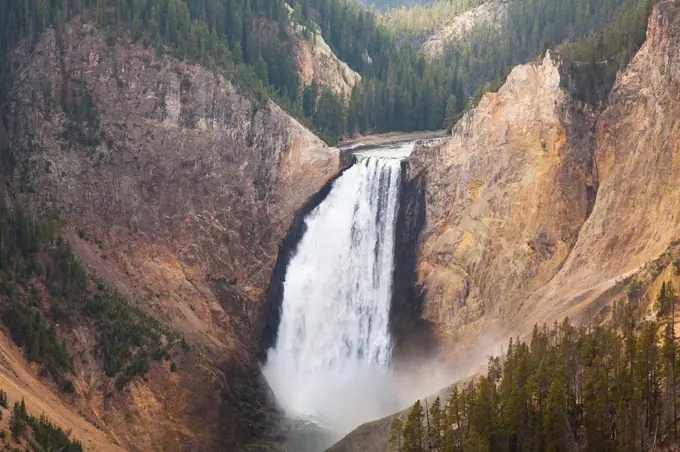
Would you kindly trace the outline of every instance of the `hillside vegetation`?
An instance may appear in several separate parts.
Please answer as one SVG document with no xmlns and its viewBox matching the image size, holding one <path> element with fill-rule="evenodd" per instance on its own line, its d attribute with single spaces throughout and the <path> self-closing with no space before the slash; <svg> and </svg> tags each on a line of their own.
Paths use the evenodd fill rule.
<svg viewBox="0 0 680 452">
<path fill-rule="evenodd" d="M 66 21 L 81 15 L 92 18 L 112 35 L 128 31 L 134 39 L 223 71 L 263 102 L 269 95 L 330 143 L 335 143 L 340 137 L 357 133 L 438 129 L 452 124 L 484 91 L 497 89 L 512 66 L 533 58 L 550 45 L 586 38 L 571 45 L 565 53 L 578 58 L 615 57 L 622 66 L 643 41 L 646 20 L 651 10 L 653 0 L 511 0 L 504 24 L 473 28 L 466 40 L 447 42 L 441 59 L 429 61 L 409 44 L 412 36 L 422 36 L 443 25 L 449 18 L 482 4 L 482 0 L 460 0 L 391 11 L 380 17 L 352 0 L 296 0 L 291 2 L 254 0 L 146 0 L 139 1 L 75 0 L 13 2 L 2 0 L 3 15 L 0 21 L 0 60 L 5 62 L 0 74 L 0 106 L 13 81 L 12 49 L 24 38 L 31 44 L 39 33 L 49 27 L 61 29 Z M 362 75 L 362 82 L 355 87 L 349 99 L 342 99 L 328 89 L 301 86 L 292 51 L 290 21 L 302 25 L 308 39 L 313 42 L 317 30 L 340 59 Z M 258 18 L 267 18 L 278 27 L 278 39 L 262 39 L 253 24 Z"/>
<path fill-rule="evenodd" d="M 388 28 L 396 30 L 398 34 L 410 38 L 422 38 L 435 32 L 449 23 L 457 16 L 490 1 L 488 0 L 438 0 L 434 2 L 395 7 L 387 10 L 380 15 L 380 22 Z"/>
<path fill-rule="evenodd" d="M 654 450 L 656 446 L 677 444 L 678 402 L 677 396 L 678 359 L 674 320 L 677 295 L 671 284 L 663 284 L 656 300 L 653 319 L 640 320 L 645 310 L 638 303 L 641 286 L 633 281 L 629 286 L 627 298 L 614 305 L 611 320 L 606 326 L 575 327 L 567 320 L 552 327 L 534 328 L 530 341 L 510 340 L 504 357 L 490 357 L 487 375 L 459 388 L 455 387 L 444 405 L 437 399 L 428 410 L 417 400 L 404 424 L 398 417 L 391 424 L 390 451 L 560 451 L 577 450 L 600 451 L 637 451 Z"/>
<path fill-rule="evenodd" d="M 177 342 L 175 336 L 163 330 L 158 323 L 130 304 L 115 290 L 107 286 L 102 280 L 87 272 L 64 239 L 58 234 L 59 222 L 55 215 L 38 213 L 37 209 L 24 210 L 16 198 L 14 202 L 10 205 L 4 198 L 0 203 L 0 318 L 7 327 L 14 342 L 23 349 L 27 360 L 36 363 L 57 382 L 64 392 L 71 393 L 75 391 L 72 377 L 76 369 L 66 344 L 59 339 L 57 327 L 65 328 L 80 324 L 90 324 L 95 328 L 97 340 L 91 353 L 101 361 L 106 376 L 115 379 L 115 387 L 121 391 L 134 376 L 146 374 L 150 360 L 170 359 L 169 352 Z M 1 149 L 0 178 L 5 179 L 14 171 L 14 157 L 10 148 Z"/>
<path fill-rule="evenodd" d="M 0 440 L 4 446 L 2 450 L 22 450 L 21 446 L 25 446 L 25 450 L 42 451 L 83 452 L 82 442 L 72 438 L 70 433 L 55 425 L 43 413 L 39 418 L 29 414 L 24 400 L 16 401 L 10 411 L 7 395 L 4 391 L 0 389 L 0 419 L 9 414 L 8 425 L 9 435 L 7 430 L 0 430 Z"/>
</svg>

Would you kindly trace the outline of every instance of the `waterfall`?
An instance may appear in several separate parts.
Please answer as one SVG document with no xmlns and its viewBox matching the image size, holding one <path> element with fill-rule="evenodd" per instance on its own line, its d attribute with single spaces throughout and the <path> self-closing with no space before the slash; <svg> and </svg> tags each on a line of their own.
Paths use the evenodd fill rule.
<svg viewBox="0 0 680 452">
<path fill-rule="evenodd" d="M 289 414 L 298 418 L 310 419 L 339 431 L 347 430 L 365 421 L 387 414 L 392 409 L 388 386 L 392 345 L 388 327 L 393 282 L 395 227 L 401 178 L 401 160 L 393 158 L 366 158 L 357 163 L 336 180 L 325 200 L 305 218 L 306 230 L 287 268 L 283 289 L 282 313 L 276 345 L 270 350 L 263 372 L 279 402 Z"/>
</svg>

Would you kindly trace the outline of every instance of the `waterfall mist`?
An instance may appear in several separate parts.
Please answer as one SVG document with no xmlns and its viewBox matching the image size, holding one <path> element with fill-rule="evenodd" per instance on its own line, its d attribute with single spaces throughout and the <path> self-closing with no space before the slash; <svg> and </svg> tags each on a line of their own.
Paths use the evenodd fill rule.
<svg viewBox="0 0 680 452">
<path fill-rule="evenodd" d="M 397 384 L 390 368 L 392 345 L 388 324 L 393 282 L 395 229 L 401 179 L 401 160 L 392 158 L 368 158 L 357 163 L 336 180 L 328 196 L 305 220 L 307 230 L 288 266 L 284 283 L 281 318 L 276 345 L 269 352 L 263 372 L 280 404 L 291 417 L 310 420 L 340 436 L 362 423 L 392 413 L 411 401 L 398 398 Z"/>
</svg>

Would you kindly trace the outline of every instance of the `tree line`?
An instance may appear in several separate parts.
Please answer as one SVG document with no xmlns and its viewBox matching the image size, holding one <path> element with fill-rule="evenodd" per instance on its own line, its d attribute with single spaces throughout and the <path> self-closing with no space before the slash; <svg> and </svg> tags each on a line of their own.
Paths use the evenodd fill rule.
<svg viewBox="0 0 680 452">
<path fill-rule="evenodd" d="M 22 2 L 0 0 L 0 62 L 0 106 L 6 103 L 14 69 L 11 51 L 23 38 L 31 45 L 40 33 L 51 26 L 58 30 L 75 15 L 87 14 L 114 39 L 125 30 L 132 39 L 223 71 L 262 102 L 270 96 L 332 144 L 343 136 L 357 133 L 435 129 L 450 125 L 486 91 L 498 89 L 512 67 L 537 56 L 547 47 L 567 41 L 574 42 L 564 53 L 588 59 L 616 56 L 623 65 L 640 45 L 653 0 L 510 0 L 503 23 L 473 28 L 465 40 L 448 42 L 441 60 L 429 61 L 402 36 L 413 31 L 400 29 L 399 23 L 407 22 L 410 15 L 423 15 L 421 7 L 402 13 L 395 23 L 378 19 L 375 12 L 352 0 L 28 0 Z M 301 86 L 291 44 L 295 32 L 289 25 L 291 20 L 303 26 L 303 38 L 313 40 L 320 34 L 339 57 L 362 76 L 362 80 L 353 90 L 349 99 L 341 99 L 328 89 Z M 454 11 L 462 11 L 478 5 L 482 0 L 458 0 L 451 3 Z M 265 32 L 259 24 L 264 20 L 275 25 L 275 35 Z"/>
<path fill-rule="evenodd" d="M 391 426 L 389 450 L 401 452 L 442 451 L 478 452 L 485 451 L 645 451 L 678 443 L 678 399 L 677 394 L 678 360 L 675 328 L 676 290 L 664 282 L 656 300 L 656 315 L 652 319 L 638 320 L 641 316 L 634 308 L 632 302 L 620 302 L 614 305 L 610 322 L 605 326 L 575 327 L 567 319 L 551 328 L 534 327 L 530 341 L 511 340 L 503 357 L 490 357 L 486 375 L 460 387 L 455 386 L 444 404 L 438 398 L 429 407 L 417 400 L 404 423 L 396 417 Z"/>
<path fill-rule="evenodd" d="M 28 414 L 25 402 L 22 398 L 20 402 L 16 401 L 13 406 L 9 423 L 9 428 L 12 438 L 16 444 L 21 444 L 22 439 L 30 445 L 30 450 L 43 451 L 82 452 L 83 450 L 81 442 L 75 439 L 71 439 L 70 434 L 54 424 L 43 414 L 39 418 Z M 0 399 L 2 399 L 0 405 L 4 408 L 8 408 L 6 393 L 0 389 Z M 7 438 L 5 430 L 0 430 L 0 436 L 6 446 L 9 446 L 9 438 Z M 2 417 L 2 411 L 0 408 L 0 420 Z M 10 450 L 19 450 L 19 448 L 13 448 Z M 29 437 L 29 431 L 33 434 Z"/>
</svg>

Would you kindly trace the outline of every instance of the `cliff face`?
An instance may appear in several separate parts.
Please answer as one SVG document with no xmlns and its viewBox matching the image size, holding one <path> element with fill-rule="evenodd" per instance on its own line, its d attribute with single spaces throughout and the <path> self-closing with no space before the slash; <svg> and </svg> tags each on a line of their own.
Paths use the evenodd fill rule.
<svg viewBox="0 0 680 452">
<path fill-rule="evenodd" d="M 131 249 L 139 237 L 143 243 L 155 243 L 176 256 L 184 269 L 193 269 L 226 277 L 256 298 L 267 285 L 279 241 L 291 221 L 294 210 L 338 171 L 340 156 L 274 104 L 258 105 L 240 95 L 229 80 L 198 67 L 156 55 L 154 51 L 133 45 L 107 45 L 102 36 L 85 25 L 75 25 L 60 39 L 51 31 L 44 35 L 20 72 L 8 128 L 13 137 L 22 137 L 35 169 L 34 183 L 38 192 L 70 216 L 78 214 L 80 227 L 101 227 L 99 239 L 106 244 L 119 244 Z M 79 120 L 83 111 L 93 113 L 99 120 Z M 67 104 L 72 113 L 64 113 L 61 104 Z"/>
<path fill-rule="evenodd" d="M 412 155 L 412 177 L 425 177 L 427 211 L 417 270 L 424 301 L 423 317 L 436 323 L 439 335 L 447 340 L 470 338 L 483 328 L 487 334 L 493 324 L 506 333 L 522 332 L 537 322 L 550 321 L 564 315 L 585 315 L 591 302 L 617 279 L 661 253 L 678 234 L 677 184 L 676 180 L 679 127 L 678 54 L 680 50 L 678 27 L 679 1 L 659 3 L 650 19 L 647 42 L 625 71 L 620 74 L 602 112 L 600 106 L 608 75 L 582 77 L 583 69 L 547 55 L 541 63 L 516 67 L 499 93 L 486 95 L 478 107 L 458 122 L 448 142 L 438 147 L 421 147 Z"/>
<path fill-rule="evenodd" d="M 551 322 L 568 315 L 578 323 L 599 322 L 608 317 L 610 301 L 627 297 L 627 289 L 634 279 L 638 285 L 637 304 L 650 315 L 658 309 L 655 301 L 663 281 L 677 285 L 680 259 L 680 222 L 679 213 L 680 185 L 677 180 L 680 151 L 680 0 L 657 3 L 650 18 L 646 42 L 609 91 L 611 75 L 605 66 L 591 71 L 546 55 L 542 62 L 516 67 L 498 94 L 487 94 L 477 108 L 466 115 L 453 130 L 452 137 L 442 145 L 421 144 L 410 159 L 409 179 L 425 186 L 426 219 L 416 268 L 423 319 L 431 321 L 448 350 L 468 348 L 480 356 L 480 347 L 494 343 L 493 355 L 509 336 L 527 334 L 535 323 Z M 328 451 L 382 450 L 387 447 L 390 421 L 395 415 L 405 419 L 406 411 L 358 427 Z M 460 373 L 469 362 L 460 361 L 453 364 Z"/>
<path fill-rule="evenodd" d="M 348 100 L 353 87 L 361 81 L 361 76 L 336 56 L 320 34 L 316 34 L 310 41 L 301 37 L 297 40 L 295 53 L 302 87 L 309 86 L 314 80 L 320 86 L 329 88 L 335 94 Z"/>
<path fill-rule="evenodd" d="M 482 319 L 516 309 L 518 300 L 547 283 L 555 274 L 566 259 L 589 212 L 597 185 L 592 156 L 593 143 L 591 131 L 595 120 L 594 110 L 589 105 L 575 101 L 563 85 L 560 70 L 561 63 L 548 54 L 541 63 L 525 65 L 515 68 L 499 92 L 486 95 L 477 108 L 464 116 L 454 128 L 451 138 L 444 145 L 418 148 L 411 159 L 412 176 L 424 175 L 426 182 L 426 225 L 422 238 L 420 258 L 417 269 L 426 300 L 423 315 L 440 326 L 440 333 L 446 336 L 466 334 L 464 326 L 479 325 Z"/>
<path fill-rule="evenodd" d="M 301 89 L 310 85 L 314 82 L 321 88 L 325 87 L 331 90 L 335 95 L 348 100 L 353 87 L 361 81 L 361 76 L 353 70 L 333 52 L 322 36 L 311 28 L 299 24 L 291 18 L 288 29 L 286 45 L 295 59 Z M 282 39 L 278 30 L 278 24 L 268 19 L 262 17 L 254 20 L 254 26 L 262 40 L 270 42 Z"/>
<path fill-rule="evenodd" d="M 4 125 L 23 169 L 13 176 L 12 184 L 44 209 L 53 209 L 67 222 L 64 230 L 77 255 L 94 272 L 119 289 L 131 301 L 189 340 L 194 351 L 180 360 L 178 374 L 163 367 L 152 367 L 147 381 L 135 381 L 124 392 L 111 396 L 95 360 L 78 368 L 79 396 L 72 402 L 87 419 L 110 434 L 120 445 L 148 450 L 205 450 L 237 447 L 253 435 L 263 422 L 260 411 L 266 395 L 255 360 L 262 305 L 280 244 L 297 210 L 340 170 L 340 156 L 272 102 L 259 104 L 244 95 L 226 78 L 197 65 L 187 64 L 126 41 L 110 42 L 92 26 L 75 21 L 59 36 L 49 29 L 30 50 L 21 47 L 14 55 L 21 65 Z M 86 327 L 67 333 L 70 347 L 87 353 L 93 348 L 91 333 Z"/>
<path fill-rule="evenodd" d="M 599 183 L 596 201 L 592 213 L 580 231 L 578 240 L 563 269 L 540 296 L 547 301 L 540 306 L 541 317 L 551 317 L 566 310 L 577 315 L 611 281 L 636 269 L 662 252 L 680 235 L 680 212 L 678 208 L 680 189 L 677 178 L 680 162 L 680 1 L 669 1 L 658 4 L 651 15 L 645 44 L 617 80 L 609 99 L 608 107 L 598 120 L 595 153 Z M 563 295 L 565 286 L 570 289 Z"/>
</svg>

